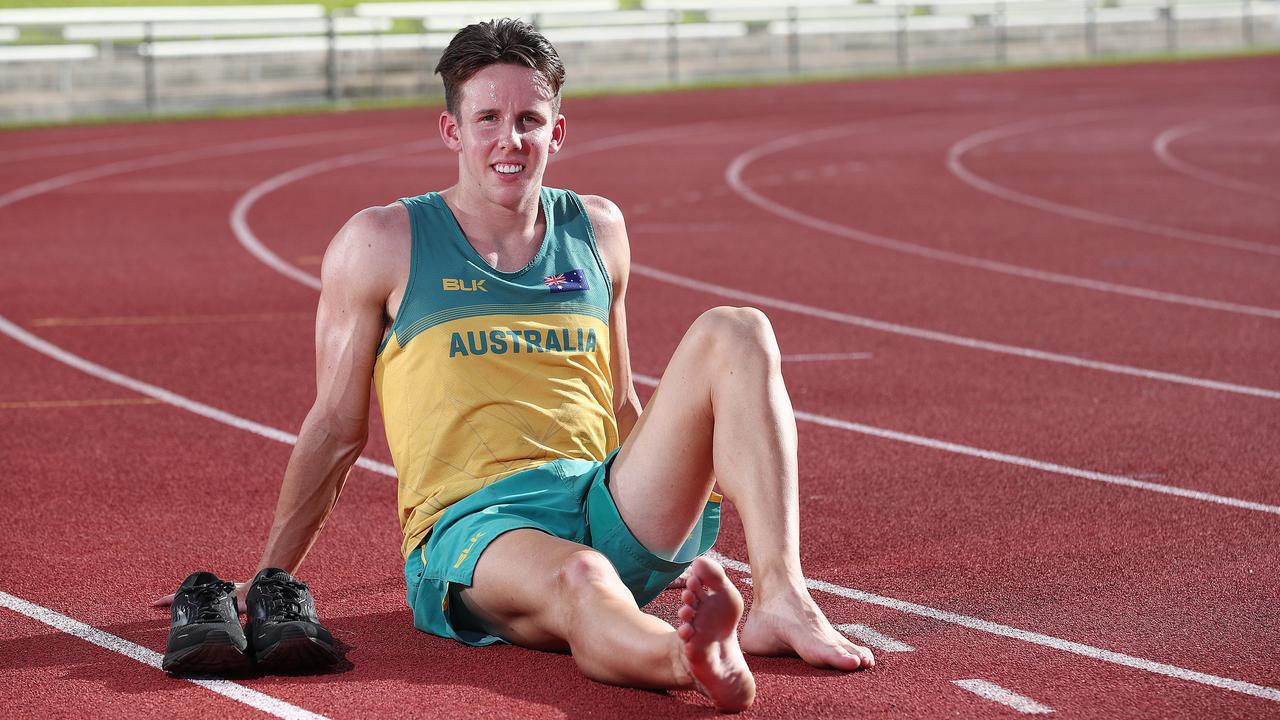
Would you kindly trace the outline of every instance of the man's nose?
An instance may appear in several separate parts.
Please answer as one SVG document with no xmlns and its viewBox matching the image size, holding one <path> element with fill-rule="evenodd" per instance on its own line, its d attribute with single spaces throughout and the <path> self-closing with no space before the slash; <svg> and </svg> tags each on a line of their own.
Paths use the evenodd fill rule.
<svg viewBox="0 0 1280 720">
<path fill-rule="evenodd" d="M 517 150 L 521 148 L 522 142 L 519 130 L 513 121 L 503 127 L 500 140 L 503 148 Z"/>
</svg>

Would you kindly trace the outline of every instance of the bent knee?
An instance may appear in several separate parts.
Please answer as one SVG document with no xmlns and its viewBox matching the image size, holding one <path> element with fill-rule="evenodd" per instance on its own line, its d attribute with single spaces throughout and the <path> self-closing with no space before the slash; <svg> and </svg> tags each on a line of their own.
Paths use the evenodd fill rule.
<svg viewBox="0 0 1280 720">
<path fill-rule="evenodd" d="M 592 590 L 597 591 L 605 587 L 621 587 L 622 583 L 615 568 L 605 556 L 594 550 L 581 550 L 568 555 L 562 562 L 557 570 L 557 583 L 562 592 L 575 596 L 585 591 Z"/>
<path fill-rule="evenodd" d="M 752 307 L 739 307 L 719 306 L 706 311 L 695 322 L 690 332 L 696 335 L 721 362 L 746 357 L 761 357 L 780 364 L 781 356 L 771 324 L 764 312 Z"/>
</svg>

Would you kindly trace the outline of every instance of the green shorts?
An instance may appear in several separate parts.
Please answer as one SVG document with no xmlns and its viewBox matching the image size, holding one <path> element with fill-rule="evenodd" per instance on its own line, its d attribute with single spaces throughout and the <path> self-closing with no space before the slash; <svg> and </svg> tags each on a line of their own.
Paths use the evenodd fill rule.
<svg viewBox="0 0 1280 720">
<path fill-rule="evenodd" d="M 608 558 L 641 607 L 650 602 L 699 555 L 710 549 L 719 532 L 720 502 L 709 502 L 687 541 L 671 561 L 655 555 L 637 541 L 623 521 L 608 489 L 609 469 L 617 450 L 603 462 L 562 459 L 512 475 L 476 492 L 451 506 L 437 521 L 426 541 L 408 556 L 405 566 L 407 597 L 417 629 L 472 645 L 488 645 L 505 640 L 488 633 L 457 597 L 458 590 L 471 585 L 475 565 L 488 544 L 505 532 L 527 527 L 595 549 Z"/>
</svg>

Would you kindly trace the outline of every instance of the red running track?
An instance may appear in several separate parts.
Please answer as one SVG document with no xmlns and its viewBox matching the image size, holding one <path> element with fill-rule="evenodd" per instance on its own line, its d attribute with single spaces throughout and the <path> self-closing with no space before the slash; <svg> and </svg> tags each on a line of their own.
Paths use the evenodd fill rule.
<svg viewBox="0 0 1280 720">
<path fill-rule="evenodd" d="M 691 319 L 714 303 L 758 304 L 773 318 L 801 431 L 803 554 L 817 599 L 836 623 L 866 625 L 897 644 L 872 671 L 843 676 L 784 659 L 751 659 L 761 687 L 756 717 L 998 717 L 1017 712 L 954 683 L 980 678 L 1071 717 L 1263 717 L 1280 715 L 1280 365 L 1280 160 L 1280 57 L 929 78 L 569 100 L 570 143 L 548 172 L 547 183 L 611 196 L 627 214 L 637 268 L 629 303 L 635 368 L 656 377 Z M 226 715 L 487 717 L 692 716 L 712 713 L 697 695 L 612 689 L 581 678 L 570 658 L 507 647 L 473 650 L 413 631 L 403 596 L 391 480 L 374 465 L 358 470 L 304 570 L 329 625 L 350 647 L 351 668 L 326 676 L 248 679 L 210 691 L 67 633 L 69 617 L 128 652 L 163 650 L 168 617 L 147 605 L 198 566 L 241 580 L 254 566 L 290 447 L 270 434 L 295 432 L 312 398 L 312 277 L 327 239 L 354 210 L 449 183 L 452 159 L 433 142 L 433 109 L 254 119 L 46 129 L 1 134 L 0 423 L 7 519 L 0 530 L 0 702 L 9 717 Z M 749 597 L 742 530 L 730 512 L 719 548 Z M 294 273 L 288 278 L 247 250 L 255 241 Z M 376 427 L 366 457 L 385 464 L 390 457 Z M 671 620 L 675 598 L 666 595 L 655 611 Z"/>
</svg>

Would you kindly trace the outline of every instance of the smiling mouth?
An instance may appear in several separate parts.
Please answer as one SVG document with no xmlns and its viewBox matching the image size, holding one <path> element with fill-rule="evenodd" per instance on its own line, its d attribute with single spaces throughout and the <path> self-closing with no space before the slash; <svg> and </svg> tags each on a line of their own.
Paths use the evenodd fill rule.
<svg viewBox="0 0 1280 720">
<path fill-rule="evenodd" d="M 496 163 L 492 166 L 498 174 L 509 175 L 514 175 L 523 171 L 525 167 L 524 165 L 513 163 Z"/>
</svg>

